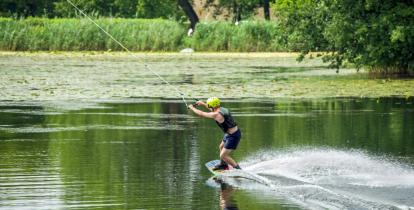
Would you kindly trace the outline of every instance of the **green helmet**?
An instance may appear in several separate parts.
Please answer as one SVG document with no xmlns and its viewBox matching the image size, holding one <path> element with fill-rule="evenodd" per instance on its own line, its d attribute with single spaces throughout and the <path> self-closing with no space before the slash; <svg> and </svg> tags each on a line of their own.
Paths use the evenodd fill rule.
<svg viewBox="0 0 414 210">
<path fill-rule="evenodd" d="M 207 103 L 208 107 L 215 108 L 219 107 L 220 105 L 220 100 L 216 97 L 210 97 L 209 99 L 208 97 Z"/>
</svg>

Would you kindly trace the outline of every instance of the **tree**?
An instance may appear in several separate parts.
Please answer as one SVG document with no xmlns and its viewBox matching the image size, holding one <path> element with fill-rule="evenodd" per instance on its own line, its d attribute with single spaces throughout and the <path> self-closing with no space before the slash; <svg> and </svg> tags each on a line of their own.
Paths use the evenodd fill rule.
<svg viewBox="0 0 414 210">
<path fill-rule="evenodd" d="M 204 7 L 214 7 L 216 10 L 216 15 L 229 13 L 231 15 L 234 22 L 238 22 L 244 19 L 249 18 L 255 14 L 258 8 L 263 8 L 264 17 L 266 20 L 270 20 L 270 4 L 275 2 L 275 0 L 206 0 Z"/>
<path fill-rule="evenodd" d="M 35 16 L 46 16 L 50 17 L 53 16 L 53 1 L 51 0 L 26 1 L 23 0 L 4 0 L 0 1 L 0 16 L 12 16 L 12 15 L 20 17 Z"/>
<path fill-rule="evenodd" d="M 138 1 L 136 0 L 114 0 L 113 3 L 113 5 L 115 9 L 115 16 L 120 17 L 124 17 L 126 18 L 131 17 L 135 17 L 137 12 L 136 13 Z"/>
<path fill-rule="evenodd" d="M 116 7 L 111 0 L 99 0 L 95 1 L 83 0 L 71 0 L 75 5 L 88 14 L 95 16 L 117 16 L 117 9 Z M 79 12 L 75 10 L 71 4 L 70 4 L 65 0 L 59 0 L 54 3 L 55 14 L 59 17 L 76 17 L 78 13 Z"/>
<path fill-rule="evenodd" d="M 72 0 L 74 4 L 87 13 L 92 15 L 99 16 L 107 16 L 129 18 L 159 18 L 180 20 L 185 15 L 178 5 L 176 0 L 98 0 L 94 1 L 86 0 Z M 65 0 L 60 0 L 57 2 L 55 2 L 55 11 L 58 16 L 63 17 L 73 17 L 77 15 L 76 10 Z"/>
<path fill-rule="evenodd" d="M 414 73 L 414 54 L 412 53 L 414 48 L 414 5 L 412 1 L 402 0 L 387 0 L 383 1 L 365 0 L 360 0 L 352 2 L 341 0 L 334 4 L 326 4 L 328 10 L 333 10 L 333 14 L 324 31 L 324 36 L 331 45 L 330 50 L 335 52 L 328 60 L 336 62 L 340 65 L 344 61 L 348 61 L 353 63 L 360 67 L 367 66 L 370 70 L 379 71 L 386 74 L 399 74 L 406 75 L 411 72 Z"/>
<path fill-rule="evenodd" d="M 177 0 L 178 4 L 183 10 L 187 16 L 190 22 L 190 27 L 194 32 L 196 24 L 199 22 L 199 19 L 192 6 L 189 2 L 188 0 Z"/>
<path fill-rule="evenodd" d="M 327 9 L 314 2 L 319 0 L 278 0 L 273 6 L 276 15 L 284 35 L 281 40 L 283 44 L 293 51 L 300 51 L 305 54 L 311 51 L 322 51 L 327 50 L 327 41 L 323 35 L 323 32 L 329 18 L 327 14 Z"/>
<path fill-rule="evenodd" d="M 303 55 L 311 51 L 318 51 L 323 50 L 328 52 L 323 57 L 324 61 L 330 62 L 331 67 L 339 68 L 345 62 L 353 63 L 358 68 L 365 67 L 372 71 L 388 74 L 400 74 L 405 75 L 414 73 L 414 56 L 412 52 L 414 48 L 414 6 L 411 0 L 386 0 L 382 1 L 372 0 L 338 0 L 334 1 L 326 0 L 278 0 L 274 6 L 281 24 L 286 31 L 286 43 L 302 51 Z"/>
<path fill-rule="evenodd" d="M 181 18 L 185 15 L 179 6 L 176 0 L 138 0 L 137 8 L 136 17 L 141 18 L 159 18 L 170 19 L 181 20 Z"/>
<path fill-rule="evenodd" d="M 270 0 L 263 0 L 263 7 L 264 13 L 264 17 L 266 20 L 270 20 Z"/>
<path fill-rule="evenodd" d="M 261 6 L 261 2 L 264 0 L 207 0 L 205 3 L 204 7 L 212 7 L 216 8 L 216 13 L 221 14 L 225 14 L 226 12 L 225 11 L 229 12 L 233 17 L 232 18 L 234 22 L 238 22 L 242 20 L 250 17 L 255 14 L 257 8 Z"/>
</svg>

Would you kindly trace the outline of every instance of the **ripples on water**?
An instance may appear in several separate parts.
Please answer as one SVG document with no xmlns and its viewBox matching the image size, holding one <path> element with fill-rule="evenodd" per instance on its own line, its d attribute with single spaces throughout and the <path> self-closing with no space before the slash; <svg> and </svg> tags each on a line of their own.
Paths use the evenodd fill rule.
<svg viewBox="0 0 414 210">
<path fill-rule="evenodd" d="M 0 209 L 137 209 L 219 209 L 222 203 L 231 203 L 234 208 L 246 206 L 258 209 L 304 208 L 309 209 L 374 209 L 413 208 L 414 186 L 412 127 L 414 123 L 412 103 L 405 105 L 403 101 L 379 103 L 375 101 L 345 100 L 328 100 L 313 102 L 302 101 L 286 102 L 246 103 L 232 102 L 226 103 L 241 126 L 244 135 L 240 147 L 234 155 L 245 171 L 225 174 L 220 178 L 225 185 L 218 189 L 206 186 L 205 182 L 211 175 L 203 166 L 205 162 L 217 158 L 217 141 L 222 135 L 214 123 L 189 114 L 181 102 L 169 101 L 130 103 L 80 103 L 73 107 L 68 102 L 61 108 L 56 104 L 44 106 L 37 104 L 19 106 L 17 102 L 3 104 L 0 109 Z"/>
</svg>

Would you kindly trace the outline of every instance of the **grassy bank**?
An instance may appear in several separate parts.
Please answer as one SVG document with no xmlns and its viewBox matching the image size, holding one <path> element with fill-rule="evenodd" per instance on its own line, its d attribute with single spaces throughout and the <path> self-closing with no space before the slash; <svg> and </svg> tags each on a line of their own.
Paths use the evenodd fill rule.
<svg viewBox="0 0 414 210">
<path fill-rule="evenodd" d="M 229 22 L 220 22 L 204 23 L 198 24 L 194 37 L 190 41 L 192 47 L 200 51 L 217 51 L 240 52 L 267 52 L 290 51 L 286 47 L 281 44 L 282 34 L 283 34 L 276 22 L 256 21 L 251 21 L 247 22 L 242 22 L 238 25 L 235 25 Z"/>
<path fill-rule="evenodd" d="M 134 19 L 102 18 L 95 21 L 129 49 L 133 51 L 176 51 L 190 47 L 198 51 L 254 52 L 263 51 L 271 52 L 289 50 L 279 44 L 281 33 L 277 24 L 273 22 L 246 22 L 236 25 L 226 22 L 220 22 L 202 23 L 198 25 L 196 31 L 192 37 L 187 37 L 187 31 L 185 26 L 175 21 L 156 19 L 147 20 L 143 19 Z M 7 51 L 118 51 L 123 49 L 107 36 L 97 27 L 87 19 L 56 19 L 34 18 L 17 20 L 8 18 L 0 18 L 0 50 Z"/>
<path fill-rule="evenodd" d="M 23 51 L 55 50 L 60 51 L 109 50 L 122 50 L 121 47 L 107 36 L 97 27 L 87 19 L 54 19 L 33 18 L 21 20 L 0 19 L 0 50 Z M 135 51 L 155 51 L 159 50 L 168 51 L 175 51 L 181 44 L 183 35 L 185 32 L 184 28 L 176 22 L 164 20 L 146 20 L 124 19 L 100 19 L 95 21 L 109 32 L 128 48 Z"/>
</svg>

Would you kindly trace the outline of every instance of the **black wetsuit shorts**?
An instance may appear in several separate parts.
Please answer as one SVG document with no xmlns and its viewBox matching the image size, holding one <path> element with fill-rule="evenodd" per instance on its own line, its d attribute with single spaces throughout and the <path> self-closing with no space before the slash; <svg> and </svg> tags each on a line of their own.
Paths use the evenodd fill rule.
<svg viewBox="0 0 414 210">
<path fill-rule="evenodd" d="M 231 134 L 228 134 L 226 133 L 223 138 L 224 148 L 229 149 L 235 150 L 237 147 L 240 141 L 241 137 L 241 132 L 239 128 L 235 133 Z"/>
</svg>

